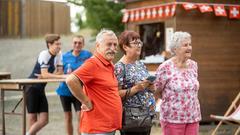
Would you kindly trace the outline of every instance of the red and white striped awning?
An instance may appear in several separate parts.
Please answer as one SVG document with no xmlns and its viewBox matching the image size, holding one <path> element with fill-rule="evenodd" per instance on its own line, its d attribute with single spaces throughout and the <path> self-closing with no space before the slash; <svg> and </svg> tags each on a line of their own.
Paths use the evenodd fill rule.
<svg viewBox="0 0 240 135">
<path fill-rule="evenodd" d="M 225 7 L 229 6 L 228 11 L 228 15 L 230 19 L 240 19 L 240 5 L 230 4 L 226 4 L 206 3 L 200 3 L 180 2 L 173 2 L 171 3 L 167 3 L 154 6 L 143 7 L 139 8 L 129 9 L 125 9 L 124 12 L 122 20 L 123 23 L 131 22 L 135 22 L 139 21 L 155 19 L 167 19 L 173 17 L 176 13 L 176 5 L 182 5 L 182 6 L 186 11 L 200 9 L 198 10 L 202 13 L 213 12 L 217 16 L 222 16 L 227 17 L 227 10 Z"/>
</svg>

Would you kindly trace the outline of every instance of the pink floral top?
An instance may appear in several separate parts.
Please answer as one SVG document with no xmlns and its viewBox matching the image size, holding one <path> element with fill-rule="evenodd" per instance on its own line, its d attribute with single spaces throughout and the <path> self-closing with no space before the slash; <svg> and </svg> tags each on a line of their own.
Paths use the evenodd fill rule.
<svg viewBox="0 0 240 135">
<path fill-rule="evenodd" d="M 177 68 L 171 58 L 160 65 L 156 72 L 157 80 L 156 78 L 155 84 L 156 88 L 162 90 L 162 103 L 160 106 L 160 120 L 163 121 L 173 123 L 190 123 L 197 122 L 201 120 L 201 117 L 200 106 L 198 98 L 199 82 L 197 78 L 198 78 L 198 69 L 197 64 L 195 61 L 191 60 L 187 60 L 187 69 L 181 69 Z"/>
</svg>

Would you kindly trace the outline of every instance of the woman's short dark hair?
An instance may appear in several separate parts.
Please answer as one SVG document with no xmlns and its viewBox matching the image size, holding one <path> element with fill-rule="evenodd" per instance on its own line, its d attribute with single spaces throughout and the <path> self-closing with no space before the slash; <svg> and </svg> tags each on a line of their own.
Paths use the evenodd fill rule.
<svg viewBox="0 0 240 135">
<path fill-rule="evenodd" d="M 119 38 L 119 46 L 121 50 L 125 55 L 126 53 L 124 49 L 123 50 L 123 45 L 130 46 L 129 42 L 133 41 L 134 40 L 140 39 L 140 36 L 137 32 L 129 30 L 125 30 L 127 31 L 122 32 L 119 37 L 118 40 Z"/>
<path fill-rule="evenodd" d="M 48 43 L 52 44 L 56 41 L 60 39 L 60 35 L 56 34 L 47 34 L 45 35 L 45 39 L 47 46 L 47 48 L 49 48 Z"/>
</svg>

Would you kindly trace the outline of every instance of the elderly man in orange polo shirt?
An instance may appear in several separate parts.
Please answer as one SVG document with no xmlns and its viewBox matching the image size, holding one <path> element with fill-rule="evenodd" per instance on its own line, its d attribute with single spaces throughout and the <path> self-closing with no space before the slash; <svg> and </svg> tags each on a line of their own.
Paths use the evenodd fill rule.
<svg viewBox="0 0 240 135">
<path fill-rule="evenodd" d="M 83 65 L 68 76 L 66 82 L 72 93 L 82 104 L 82 108 L 80 124 L 80 128 L 82 135 L 114 135 L 116 130 L 121 128 L 122 112 L 122 106 L 121 99 L 118 92 L 118 83 L 116 78 L 114 74 L 114 67 L 112 61 L 117 51 L 118 40 L 114 32 L 110 30 L 103 30 L 98 33 L 96 40 L 96 51 L 93 57 L 89 58 Z"/>
</svg>

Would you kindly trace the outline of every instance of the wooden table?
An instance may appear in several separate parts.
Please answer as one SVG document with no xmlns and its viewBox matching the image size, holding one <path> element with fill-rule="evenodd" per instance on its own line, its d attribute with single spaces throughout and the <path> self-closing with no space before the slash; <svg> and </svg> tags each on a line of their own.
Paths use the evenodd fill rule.
<svg viewBox="0 0 240 135">
<path fill-rule="evenodd" d="M 0 72 L 0 80 L 5 79 L 10 79 L 11 77 L 11 73 L 9 72 Z M 3 96 L 3 91 L 1 91 L 0 94 L 0 103 L 3 99 L 2 96 L 3 98 L 2 94 Z M 0 129 L 0 131 L 5 131 L 2 129 Z"/>
<path fill-rule="evenodd" d="M 10 79 L 11 77 L 11 73 L 9 72 L 0 72 L 0 80 L 5 79 Z"/>
<path fill-rule="evenodd" d="M 2 135 L 5 135 L 5 114 L 14 115 L 21 115 L 23 119 L 22 128 L 22 135 L 25 135 L 26 133 L 26 97 L 26 93 L 24 87 L 24 86 L 33 85 L 31 84 L 45 83 L 62 82 L 66 81 L 64 80 L 66 79 L 10 79 L 6 80 L 0 80 L 1 99 L 1 104 L 2 108 L 1 113 L 2 111 Z M 4 107 L 4 91 L 18 91 L 22 92 L 22 97 L 23 97 L 17 104 L 14 109 L 15 111 L 15 109 L 22 100 L 23 102 L 22 109 L 22 113 L 15 113 L 14 111 L 10 112 L 5 112 Z"/>
</svg>

